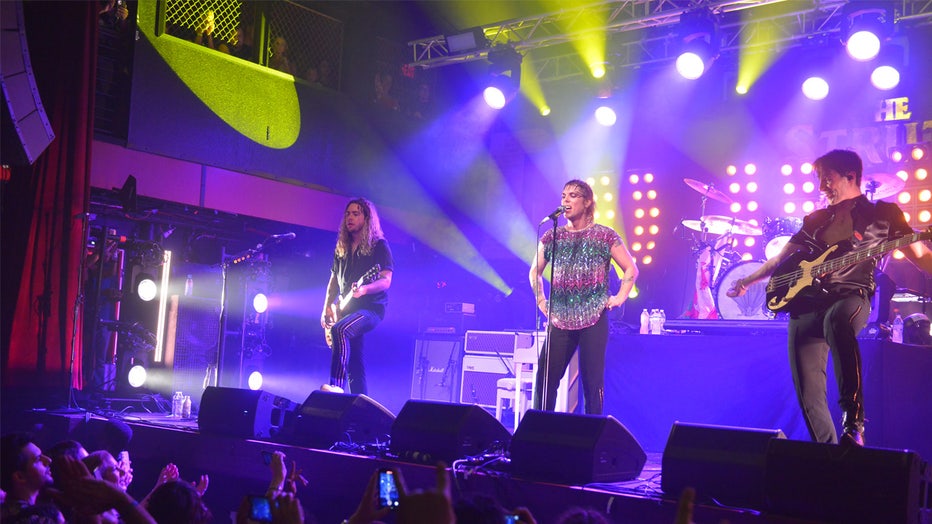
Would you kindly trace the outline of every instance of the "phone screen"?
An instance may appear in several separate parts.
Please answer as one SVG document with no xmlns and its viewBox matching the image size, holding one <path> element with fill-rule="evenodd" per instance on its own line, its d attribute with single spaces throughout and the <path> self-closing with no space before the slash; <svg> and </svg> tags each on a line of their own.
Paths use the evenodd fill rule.
<svg viewBox="0 0 932 524">
<path fill-rule="evenodd" d="M 264 450 L 262 450 L 261 453 L 262 459 L 264 464 L 266 465 L 270 465 L 271 463 L 272 456 L 272 452 Z"/>
<path fill-rule="evenodd" d="M 381 469 L 379 473 L 379 508 L 389 507 L 393 509 L 398 507 L 399 503 L 399 496 L 393 472 L 388 469 Z"/>
<path fill-rule="evenodd" d="M 258 522 L 272 522 L 271 508 L 269 499 L 263 496 L 250 496 L 250 520 Z"/>
<path fill-rule="evenodd" d="M 505 524 L 519 524 L 521 518 L 517 515 L 506 515 L 505 518 Z"/>
</svg>

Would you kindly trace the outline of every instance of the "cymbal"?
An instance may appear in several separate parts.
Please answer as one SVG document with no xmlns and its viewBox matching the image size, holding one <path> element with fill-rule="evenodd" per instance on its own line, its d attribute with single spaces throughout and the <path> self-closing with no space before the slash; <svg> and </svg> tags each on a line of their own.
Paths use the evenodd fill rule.
<svg viewBox="0 0 932 524">
<path fill-rule="evenodd" d="M 716 215 L 706 215 L 700 220 L 684 220 L 681 222 L 685 227 L 701 232 L 705 232 L 717 235 L 722 235 L 730 233 L 739 235 L 758 236 L 762 235 L 762 229 L 750 222 L 731 217 Z"/>
<path fill-rule="evenodd" d="M 905 187 L 905 182 L 897 176 L 887 173 L 879 172 L 870 174 L 863 173 L 861 183 L 861 190 L 870 200 L 880 200 L 898 194 Z"/>
<path fill-rule="evenodd" d="M 697 180 L 686 178 L 683 180 L 689 187 L 703 195 L 715 200 L 726 203 L 732 203 L 733 201 L 730 197 L 719 190 L 710 185 L 705 184 Z"/>
</svg>

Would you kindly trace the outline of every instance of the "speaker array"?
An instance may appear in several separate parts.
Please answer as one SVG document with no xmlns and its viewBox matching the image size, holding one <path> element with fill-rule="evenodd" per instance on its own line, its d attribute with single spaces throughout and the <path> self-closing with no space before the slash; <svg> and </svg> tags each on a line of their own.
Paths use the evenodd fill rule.
<svg viewBox="0 0 932 524">
<path fill-rule="evenodd" d="M 361 444 L 383 441 L 390 433 L 390 451 L 402 460 L 433 464 L 509 449 L 514 477 L 573 485 L 618 482 L 638 478 L 646 462 L 646 454 L 634 436 L 614 417 L 528 410 L 513 437 L 505 427 L 486 410 L 476 405 L 417 400 L 409 400 L 396 417 L 368 396 L 313 391 L 297 412 L 295 403 L 262 391 L 208 387 L 203 395 L 198 421 L 201 432 L 248 438 L 278 437 L 287 426 L 287 442 L 325 450 L 337 442 Z M 701 500 L 827 522 L 917 522 L 927 502 L 928 467 L 915 452 L 854 447 L 787 440 L 781 430 L 675 423 L 663 452 L 661 485 L 665 498 L 678 498 L 685 487 L 693 487 Z"/>
</svg>

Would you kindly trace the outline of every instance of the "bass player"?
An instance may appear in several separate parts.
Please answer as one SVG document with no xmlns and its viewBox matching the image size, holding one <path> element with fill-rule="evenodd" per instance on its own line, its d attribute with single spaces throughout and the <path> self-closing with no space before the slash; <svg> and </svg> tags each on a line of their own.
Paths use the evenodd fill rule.
<svg viewBox="0 0 932 524">
<path fill-rule="evenodd" d="M 320 325 L 329 333 L 328 342 L 332 342 L 330 381 L 320 389 L 326 391 L 342 393 L 348 388 L 352 394 L 367 394 L 366 374 L 363 359 L 363 335 L 374 329 L 383 320 L 388 300 L 387 291 L 391 285 L 393 269 L 392 253 L 382 231 L 377 211 L 373 204 L 365 198 L 355 198 L 347 204 L 338 234 Z"/>
<path fill-rule="evenodd" d="M 772 275 L 768 288 L 769 308 L 777 303 L 785 304 L 780 310 L 789 311 L 788 338 L 789 362 L 798 399 L 810 436 L 815 442 L 838 443 L 839 439 L 828 406 L 826 392 L 826 370 L 830 347 L 840 397 L 839 402 L 842 412 L 842 444 L 864 446 L 864 414 L 861 357 L 857 335 L 865 327 L 870 311 L 870 300 L 875 288 L 873 275 L 879 253 L 871 253 L 870 249 L 908 235 L 916 236 L 896 204 L 880 201 L 873 203 L 861 193 L 862 161 L 854 151 L 833 150 L 817 159 L 814 164 L 822 192 L 829 205 L 805 217 L 801 230 L 794 235 L 781 252 L 745 278 L 736 280 L 727 295 L 734 297 L 743 295 L 751 285 Z M 868 253 L 872 256 L 841 257 L 857 262 L 849 265 L 824 264 L 833 270 L 810 280 L 813 285 L 795 297 L 790 296 L 802 285 L 790 286 L 786 297 L 778 299 L 769 296 L 781 276 L 792 272 L 797 276 L 806 274 L 807 264 L 796 260 L 809 254 L 809 260 L 821 257 L 831 251 Z M 925 272 L 932 274 L 932 252 L 923 243 L 906 238 L 894 247 L 902 246 L 904 255 Z"/>
</svg>

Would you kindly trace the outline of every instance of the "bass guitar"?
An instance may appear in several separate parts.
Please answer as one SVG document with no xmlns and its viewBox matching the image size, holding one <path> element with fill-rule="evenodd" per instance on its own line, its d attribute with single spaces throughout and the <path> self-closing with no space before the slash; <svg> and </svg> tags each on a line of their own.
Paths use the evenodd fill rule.
<svg viewBox="0 0 932 524">
<path fill-rule="evenodd" d="M 932 239 L 932 230 L 886 241 L 872 247 L 853 251 L 844 251 L 846 242 L 838 243 L 820 251 L 816 245 L 810 253 L 802 250 L 796 252 L 777 266 L 768 283 L 766 290 L 767 308 L 774 312 L 793 311 L 799 309 L 805 301 L 818 295 L 822 290 L 821 278 L 828 274 L 839 271 L 865 261 L 882 256 L 889 252 L 916 242 Z"/>
<path fill-rule="evenodd" d="M 330 305 L 334 318 L 334 323 L 339 320 L 349 305 L 353 300 L 355 290 L 361 286 L 373 282 L 379 278 L 381 270 L 380 264 L 376 264 L 368 270 L 358 279 L 353 284 L 346 292 Z M 330 328 L 334 324 L 329 324 L 325 330 L 325 340 L 328 346 L 332 348 L 333 341 Z"/>
</svg>

